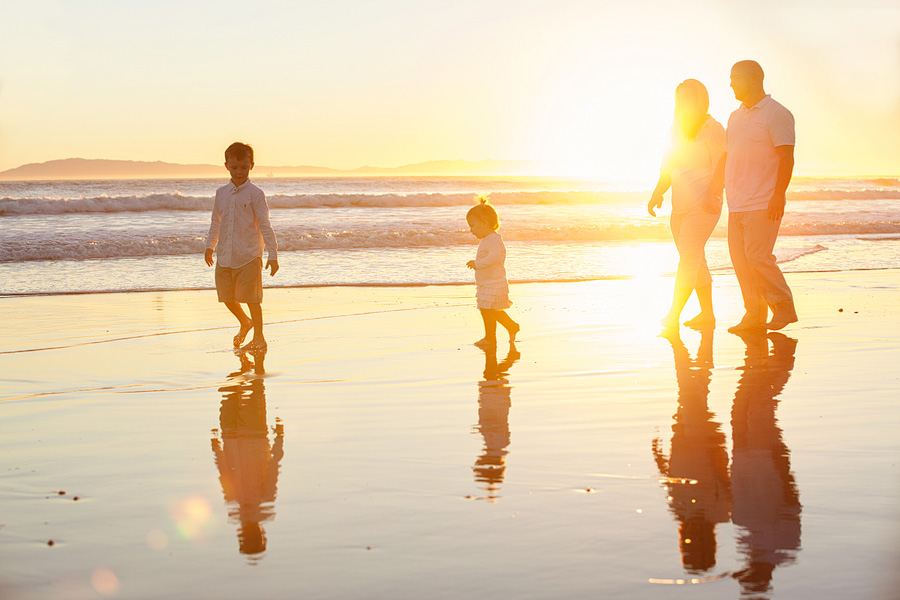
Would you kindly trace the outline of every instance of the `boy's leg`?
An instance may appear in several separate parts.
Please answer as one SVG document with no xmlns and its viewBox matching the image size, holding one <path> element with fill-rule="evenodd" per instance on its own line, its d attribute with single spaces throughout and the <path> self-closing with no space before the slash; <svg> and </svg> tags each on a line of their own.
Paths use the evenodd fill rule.
<svg viewBox="0 0 900 600">
<path fill-rule="evenodd" d="M 240 304 L 236 302 L 224 302 L 224 304 L 237 319 L 242 326 L 248 325 L 248 330 L 251 326 L 251 318 L 245 312 Z"/>
<path fill-rule="evenodd" d="M 519 324 L 512 319 L 504 310 L 496 310 L 495 321 L 499 323 L 508 331 L 511 341 L 515 341 L 516 335 L 520 329 Z"/>
<path fill-rule="evenodd" d="M 262 260 L 258 258 L 237 270 L 235 289 L 235 300 L 247 304 L 254 333 L 251 341 L 241 349 L 245 350 L 262 349 L 266 347 L 266 341 L 263 334 L 263 322 L 261 306 L 262 298 Z"/>
<path fill-rule="evenodd" d="M 252 340 L 243 348 L 249 350 L 266 348 L 267 344 L 263 334 L 263 320 L 261 307 L 260 303 L 247 303 L 254 334 Z"/>
<path fill-rule="evenodd" d="M 254 326 L 251 317 L 248 317 L 239 303 L 233 302 L 224 302 L 225 305 L 229 310 L 238 320 L 240 324 L 239 332 L 235 336 L 233 340 L 233 344 L 235 348 L 239 348 L 249 332 Z"/>
</svg>

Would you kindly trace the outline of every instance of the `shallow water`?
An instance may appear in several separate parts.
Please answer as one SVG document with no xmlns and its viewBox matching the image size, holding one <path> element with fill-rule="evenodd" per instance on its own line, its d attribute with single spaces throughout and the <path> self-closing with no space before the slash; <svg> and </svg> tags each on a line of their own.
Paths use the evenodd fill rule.
<svg viewBox="0 0 900 600">
<path fill-rule="evenodd" d="M 667 294 L 648 294 L 655 284 L 637 280 L 513 286 L 514 314 L 524 329 L 514 353 L 503 344 L 495 358 L 468 344 L 480 327 L 469 300 L 470 287 L 272 290 L 268 298 L 270 350 L 264 358 L 238 358 L 226 350 L 232 332 L 207 291 L 0 299 L 3 316 L 37 315 L 0 344 L 0 440 L 0 498 L 6 508 L 0 535 L 0 588 L 8 598 L 86 597 L 173 598 L 213 597 L 456 598 L 475 594 L 514 598 L 671 598 L 892 598 L 897 591 L 899 490 L 895 359 L 898 355 L 897 273 L 793 275 L 802 324 L 767 339 L 684 331 L 681 340 L 659 338 L 644 316 L 664 310 Z M 723 324 L 739 317 L 736 285 L 728 276 L 717 276 L 716 299 Z"/>
</svg>

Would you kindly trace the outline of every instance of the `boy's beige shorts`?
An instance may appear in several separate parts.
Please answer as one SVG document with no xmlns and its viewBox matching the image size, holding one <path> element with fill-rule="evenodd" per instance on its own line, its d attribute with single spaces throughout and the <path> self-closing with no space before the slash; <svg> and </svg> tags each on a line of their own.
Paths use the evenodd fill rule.
<svg viewBox="0 0 900 600">
<path fill-rule="evenodd" d="M 215 276 L 216 288 L 219 302 L 230 302 L 254 304 L 262 302 L 262 261 L 259 257 L 239 268 L 229 268 L 216 265 Z"/>
</svg>

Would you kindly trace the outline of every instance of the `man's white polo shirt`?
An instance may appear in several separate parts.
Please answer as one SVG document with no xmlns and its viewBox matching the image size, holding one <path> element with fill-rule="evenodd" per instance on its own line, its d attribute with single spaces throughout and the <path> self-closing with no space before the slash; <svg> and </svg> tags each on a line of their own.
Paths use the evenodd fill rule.
<svg viewBox="0 0 900 600">
<path fill-rule="evenodd" d="M 726 148 L 725 189 L 729 212 L 741 212 L 766 209 L 775 191 L 779 159 L 775 147 L 795 145 L 794 118 L 790 111 L 767 95 L 753 107 L 747 108 L 742 105 L 732 113 L 728 121 L 726 136 Z"/>
</svg>

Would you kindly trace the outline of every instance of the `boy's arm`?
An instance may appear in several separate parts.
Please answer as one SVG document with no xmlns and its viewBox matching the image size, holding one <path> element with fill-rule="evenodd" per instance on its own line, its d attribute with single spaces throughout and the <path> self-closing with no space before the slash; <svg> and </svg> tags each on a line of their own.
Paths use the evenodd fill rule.
<svg viewBox="0 0 900 600">
<path fill-rule="evenodd" d="M 211 217 L 211 224 L 208 233 L 204 257 L 207 265 L 212 267 L 213 261 L 213 253 L 217 244 L 221 218 L 218 209 L 218 193 L 214 202 Z"/>
<path fill-rule="evenodd" d="M 277 253 L 277 239 L 273 228 L 270 221 L 269 209 L 266 201 L 264 192 L 260 191 L 253 199 L 253 205 L 254 211 L 260 231 L 264 241 L 267 254 L 266 268 L 271 268 L 271 274 L 273 277 L 279 268 Z"/>
</svg>

